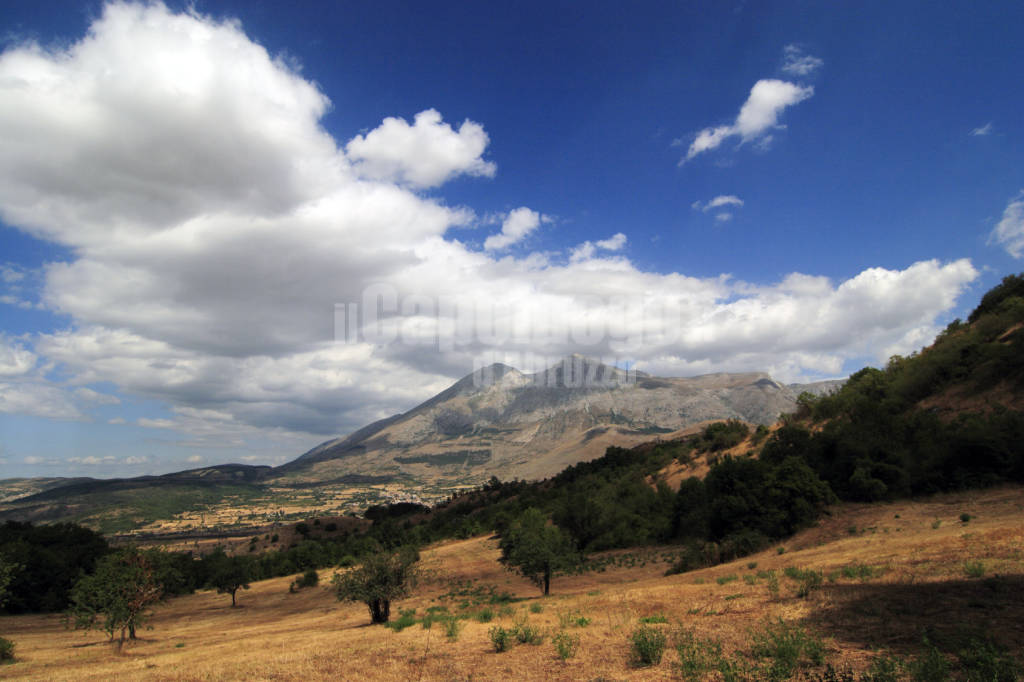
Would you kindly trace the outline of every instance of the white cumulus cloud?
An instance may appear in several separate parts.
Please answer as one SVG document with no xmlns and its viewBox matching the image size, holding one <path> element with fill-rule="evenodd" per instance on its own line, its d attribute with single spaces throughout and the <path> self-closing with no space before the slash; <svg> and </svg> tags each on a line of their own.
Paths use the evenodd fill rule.
<svg viewBox="0 0 1024 682">
<path fill-rule="evenodd" d="M 716 148 L 729 138 L 738 136 L 744 142 L 756 140 L 777 127 L 779 118 L 786 109 L 812 96 L 814 92 L 813 86 L 801 86 L 790 82 L 774 79 L 763 79 L 755 83 L 734 122 L 727 125 L 705 128 L 698 133 L 690 144 L 686 157 L 680 161 L 680 165 L 702 153 Z"/>
<path fill-rule="evenodd" d="M 505 216 L 500 233 L 487 237 L 484 244 L 485 250 L 499 250 L 521 241 L 538 227 L 545 218 L 541 214 L 526 207 L 521 207 L 511 211 Z"/>
<path fill-rule="evenodd" d="M 1024 256 L 1024 190 L 1019 195 L 1008 203 L 999 222 L 990 234 L 989 243 L 995 243 L 1001 246 L 1012 256 L 1018 259 Z"/>
<path fill-rule="evenodd" d="M 493 177 L 496 171 L 496 165 L 481 158 L 490 140 L 480 124 L 465 120 L 456 132 L 448 123 L 443 123 L 441 114 L 433 108 L 417 113 L 411 127 L 404 119 L 391 117 L 385 119 L 380 126 L 365 135 L 356 136 L 346 146 L 347 155 L 354 162 L 359 173 L 369 178 L 405 183 L 418 188 L 435 187 L 460 174 Z"/>
</svg>

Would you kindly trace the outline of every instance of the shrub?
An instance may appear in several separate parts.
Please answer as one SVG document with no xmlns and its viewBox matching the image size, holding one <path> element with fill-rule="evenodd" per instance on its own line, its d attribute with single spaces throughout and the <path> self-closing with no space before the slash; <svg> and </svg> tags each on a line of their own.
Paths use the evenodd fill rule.
<svg viewBox="0 0 1024 682">
<path fill-rule="evenodd" d="M 963 568 L 965 575 L 970 578 L 980 578 L 984 576 L 985 572 L 985 567 L 983 562 L 979 561 L 965 561 Z"/>
<path fill-rule="evenodd" d="M 319 580 L 318 572 L 314 569 L 308 569 L 297 582 L 300 588 L 309 587 L 314 587 L 318 584 Z"/>
<path fill-rule="evenodd" d="M 821 665 L 824 660 L 824 645 L 820 638 L 815 637 L 798 626 L 788 624 L 780 619 L 775 623 L 766 623 L 765 627 L 754 633 L 752 651 L 754 657 L 760 659 L 770 659 L 770 666 L 763 672 L 766 678 L 772 680 L 787 680 L 793 677 L 797 670 L 808 665 Z"/>
<path fill-rule="evenodd" d="M 689 681 L 696 681 L 705 679 L 710 672 L 718 668 L 722 650 L 720 643 L 710 639 L 704 639 L 698 638 L 693 630 L 682 629 L 674 635 L 674 645 L 679 657 L 678 669 L 683 679 Z"/>
<path fill-rule="evenodd" d="M 869 668 L 861 678 L 862 682 L 899 682 L 905 678 L 903 672 L 904 668 L 904 664 L 902 660 L 896 657 L 891 657 L 885 655 L 874 658 Z"/>
<path fill-rule="evenodd" d="M 798 584 L 796 596 L 800 598 L 806 598 L 814 590 L 820 587 L 823 582 L 823 574 L 819 571 L 815 571 L 811 569 L 801 569 L 794 567 L 787 567 L 784 572 L 787 577 L 795 580 Z"/>
<path fill-rule="evenodd" d="M 843 577 L 849 579 L 857 579 L 862 581 L 866 581 L 879 576 L 886 570 L 882 568 L 876 568 L 864 564 L 854 563 L 841 567 L 840 572 Z"/>
<path fill-rule="evenodd" d="M 558 614 L 559 624 L 562 629 L 572 626 L 577 627 L 586 627 L 591 622 L 590 619 L 578 612 L 562 612 Z"/>
<path fill-rule="evenodd" d="M 475 613 L 475 618 L 478 622 L 483 623 L 487 623 L 492 621 L 494 616 L 493 610 L 489 608 L 485 608 Z"/>
<path fill-rule="evenodd" d="M 543 606 L 538 603 L 534 603 L 529 607 L 530 613 L 538 614 L 543 612 Z"/>
<path fill-rule="evenodd" d="M 539 627 L 526 624 L 525 622 L 519 622 L 512 628 L 512 632 L 519 643 L 534 645 L 539 645 L 544 641 Z"/>
<path fill-rule="evenodd" d="M 449 641 L 454 642 L 458 640 L 463 626 L 463 624 L 455 615 L 450 615 L 443 618 L 441 621 L 443 625 L 446 637 Z"/>
<path fill-rule="evenodd" d="M 1012 682 L 1020 679 L 1024 674 L 1017 662 L 1004 650 L 993 643 L 984 639 L 972 638 L 963 649 L 958 652 L 958 657 L 968 680 L 981 680 L 997 682 Z"/>
<path fill-rule="evenodd" d="M 514 634 L 512 630 L 507 630 L 500 626 L 494 626 L 488 631 L 489 637 L 496 653 L 501 653 L 507 651 L 514 643 Z"/>
<path fill-rule="evenodd" d="M 738 580 L 738 576 L 734 574 L 729 574 L 731 575 L 721 576 L 716 579 L 717 584 L 724 585 L 730 582 Z"/>
<path fill-rule="evenodd" d="M 967 523 L 973 518 L 971 514 L 964 512 L 966 513 L 961 513 L 959 517 L 961 522 L 963 523 Z"/>
<path fill-rule="evenodd" d="M 553 643 L 557 654 L 562 661 L 564 661 L 575 656 L 578 650 L 580 639 L 578 635 L 570 635 L 564 631 L 559 631 L 553 638 Z"/>
<path fill-rule="evenodd" d="M 0 662 L 9 662 L 14 660 L 15 643 L 4 638 L 0 637 Z"/>
<path fill-rule="evenodd" d="M 925 639 L 926 652 L 912 660 L 908 666 L 911 679 L 915 682 L 944 682 L 950 678 L 950 668 L 948 662 L 939 650 Z"/>
<path fill-rule="evenodd" d="M 641 625 L 631 634 L 631 662 L 638 667 L 652 666 L 660 663 L 667 643 L 667 638 L 664 632 L 648 625 Z"/>
<path fill-rule="evenodd" d="M 390 628 L 395 632 L 399 632 L 408 627 L 410 627 L 416 623 L 416 609 L 411 609 L 409 610 L 401 610 L 399 618 L 386 623 L 386 626 Z"/>
</svg>

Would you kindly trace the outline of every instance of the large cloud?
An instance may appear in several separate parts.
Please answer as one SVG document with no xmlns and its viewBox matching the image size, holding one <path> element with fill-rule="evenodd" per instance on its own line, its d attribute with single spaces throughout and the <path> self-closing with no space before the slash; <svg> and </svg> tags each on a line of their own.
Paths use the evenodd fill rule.
<svg viewBox="0 0 1024 682">
<path fill-rule="evenodd" d="M 136 425 L 186 433 L 186 444 L 240 446 L 263 438 L 337 434 L 411 406 L 488 358 L 512 363 L 582 351 L 664 373 L 767 369 L 787 378 L 840 373 L 849 358 L 877 357 L 925 340 L 976 273 L 968 261 L 918 263 L 901 270 L 870 269 L 842 283 L 799 274 L 759 287 L 724 276 L 706 279 L 641 271 L 625 256 L 626 234 L 583 243 L 566 253 L 497 257 L 454 240 L 447 230 L 474 221 L 473 213 L 416 193 L 460 174 L 493 176 L 494 164 L 483 160 L 488 137 L 480 125 L 466 121 L 456 131 L 430 109 L 411 124 L 396 118 L 341 145 L 318 123 L 330 104 L 318 88 L 246 37 L 238 24 L 150 5 L 110 4 L 83 40 L 57 52 L 30 45 L 0 55 L 0 212 L 6 222 L 70 249 L 71 259 L 46 267 L 42 300 L 73 321 L 65 331 L 37 336 L 31 349 L 8 343 L 0 359 L 9 376 L 2 409 L 38 414 L 48 395 L 58 417 L 82 418 L 85 402 L 111 405 L 113 400 L 74 389 L 110 381 L 124 393 L 159 399 L 170 406 L 170 415 Z M 781 81 L 761 81 L 727 133 L 753 138 L 774 126 L 781 111 L 811 92 Z M 509 214 L 491 251 L 524 238 L 544 217 L 525 206 Z M 67 380 L 59 386 L 47 381 L 37 366 L 58 366 Z"/>
</svg>

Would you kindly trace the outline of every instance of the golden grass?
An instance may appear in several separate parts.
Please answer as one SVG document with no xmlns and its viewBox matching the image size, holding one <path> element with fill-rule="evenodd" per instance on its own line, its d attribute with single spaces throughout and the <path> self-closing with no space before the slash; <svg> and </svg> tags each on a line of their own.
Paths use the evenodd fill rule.
<svg viewBox="0 0 1024 682">
<path fill-rule="evenodd" d="M 863 670 L 879 646 L 904 655 L 920 642 L 922 629 L 983 627 L 1013 651 L 1024 651 L 1024 489 L 1004 488 L 977 493 L 944 495 L 927 500 L 894 504 L 840 506 L 817 526 L 785 542 L 782 555 L 775 548 L 733 563 L 665 578 L 666 564 L 654 561 L 637 568 L 609 567 L 606 571 L 554 579 L 552 596 L 543 599 L 533 585 L 501 569 L 495 541 L 484 537 L 443 543 L 422 552 L 427 577 L 412 597 L 393 606 L 393 613 L 445 603 L 453 607 L 459 598 L 443 600 L 455 585 L 493 586 L 521 598 L 503 616 L 497 604 L 490 624 L 467 619 L 458 642 L 448 642 L 439 623 L 426 630 L 418 624 L 399 632 L 369 624 L 364 605 L 337 603 L 327 585 L 330 571 L 321 571 L 323 586 L 288 594 L 289 577 L 260 582 L 238 596 L 240 606 L 232 610 L 229 597 L 206 591 L 160 604 L 148 629 L 119 655 L 101 633 L 64 630 L 60 616 L 21 616 L 0 618 L 0 633 L 16 642 L 17 663 L 0 668 L 0 678 L 34 680 L 311 680 L 481 680 L 672 679 L 676 654 L 670 650 L 659 665 L 648 668 L 629 667 L 627 638 L 642 616 L 665 615 L 667 632 L 681 625 L 721 640 L 727 652 L 748 650 L 751 631 L 768 619 L 796 620 L 824 636 L 830 661 Z M 864 582 L 840 577 L 804 599 L 795 598 L 795 584 L 780 573 L 788 565 L 831 573 L 856 562 L 886 569 L 882 576 Z M 493 653 L 487 630 L 496 625 L 510 626 L 517 618 L 541 627 L 547 637 L 541 646 L 519 645 L 504 653 Z M 577 656 L 563 663 L 556 655 L 550 639 L 570 613 L 587 617 L 590 625 L 567 628 L 581 639 Z M 780 574 L 780 596 L 774 600 L 758 571 L 774 569 Z M 981 562 L 990 580 L 966 577 L 966 561 Z M 974 517 L 966 524 L 958 519 L 964 511 Z"/>
</svg>

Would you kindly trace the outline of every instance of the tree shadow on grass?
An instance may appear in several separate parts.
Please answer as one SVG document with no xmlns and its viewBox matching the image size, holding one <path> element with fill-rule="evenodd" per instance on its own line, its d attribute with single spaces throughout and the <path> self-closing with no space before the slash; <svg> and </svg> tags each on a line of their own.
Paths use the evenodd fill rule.
<svg viewBox="0 0 1024 682">
<path fill-rule="evenodd" d="M 824 603 L 809 616 L 806 622 L 823 634 L 853 645 L 887 649 L 901 656 L 919 652 L 924 638 L 941 651 L 955 652 L 971 639 L 989 639 L 1009 651 L 1024 651 L 1024 576 L 1012 575 L 973 580 L 955 580 L 910 584 L 843 584 L 830 586 L 824 589 Z"/>
</svg>

